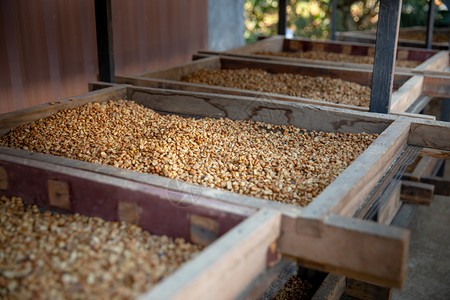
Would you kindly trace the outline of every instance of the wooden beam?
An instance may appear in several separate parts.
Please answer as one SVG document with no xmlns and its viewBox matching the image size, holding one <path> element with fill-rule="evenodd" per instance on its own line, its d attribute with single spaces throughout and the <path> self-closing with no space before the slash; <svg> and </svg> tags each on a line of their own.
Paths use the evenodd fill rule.
<svg viewBox="0 0 450 300">
<path fill-rule="evenodd" d="M 390 111 L 395 112 L 402 112 L 407 111 L 409 107 L 413 104 L 416 99 L 419 98 L 422 93 L 422 88 L 424 80 L 422 76 L 414 76 L 405 82 L 397 91 L 393 93 L 391 102 Z"/>
<path fill-rule="evenodd" d="M 450 151 L 450 122 L 431 121 L 421 120 L 415 119 L 411 124 L 411 129 L 408 138 L 408 144 L 419 146 L 427 148 L 431 148 L 441 150 Z"/>
<path fill-rule="evenodd" d="M 242 223 L 238 230 L 232 230 L 225 235 L 226 239 L 219 240 L 214 244 L 203 250 L 201 259 L 195 259 L 187 263 L 171 276 L 171 281 L 163 281 L 148 293 L 143 295 L 140 299 L 209 299 L 213 293 L 215 299 L 232 299 L 240 294 L 255 277 L 267 268 L 267 255 L 268 249 L 278 236 L 280 231 L 281 216 L 279 212 L 263 209 Z"/>
<path fill-rule="evenodd" d="M 404 202 L 423 205 L 430 206 L 434 193 L 434 185 L 418 182 L 406 181 L 402 181 L 400 198 Z"/>
<path fill-rule="evenodd" d="M 278 7 L 278 35 L 282 35 L 285 36 L 286 34 L 287 20 L 286 22 L 287 17 L 286 13 L 287 5 L 287 1 L 285 0 L 279 0 Z"/>
<path fill-rule="evenodd" d="M 398 36 L 399 25 L 402 0 L 380 0 L 379 9 L 375 53 L 371 94 L 370 108 L 370 112 L 389 113 L 393 86 L 395 62 Z"/>
<path fill-rule="evenodd" d="M 298 258 L 299 265 L 318 270 L 351 277 L 388 287 L 401 287 L 405 279 L 406 273 L 406 265 L 410 231 L 381 224 L 331 214 L 322 220 L 302 218 L 301 216 L 295 219 L 284 216 L 278 246 L 281 253 Z"/>
<path fill-rule="evenodd" d="M 95 17 L 96 25 L 97 47 L 98 58 L 99 78 L 100 81 L 110 82 L 114 82 L 114 75 L 115 71 L 114 66 L 113 35 L 112 26 L 111 3 L 111 0 L 95 0 Z"/>
<path fill-rule="evenodd" d="M 433 36 L 434 23 L 435 15 L 435 4 L 434 0 L 429 0 L 428 16 L 427 23 L 426 40 L 425 45 L 427 49 L 431 49 L 432 48 Z"/>
</svg>

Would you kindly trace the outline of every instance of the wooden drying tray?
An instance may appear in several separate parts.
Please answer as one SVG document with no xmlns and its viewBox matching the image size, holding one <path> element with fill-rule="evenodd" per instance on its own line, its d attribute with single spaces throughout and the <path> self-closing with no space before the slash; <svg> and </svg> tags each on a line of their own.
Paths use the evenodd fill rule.
<svg viewBox="0 0 450 300">
<path fill-rule="evenodd" d="M 202 50 L 198 53 L 220 55 L 225 55 L 256 59 L 261 59 L 275 61 L 284 61 L 294 63 L 304 63 L 308 64 L 369 70 L 373 70 L 373 65 L 369 64 L 316 60 L 257 54 L 255 52 L 278 52 L 319 51 L 359 56 L 373 56 L 375 51 L 374 45 L 358 43 L 352 43 L 340 41 L 324 41 L 299 38 L 288 39 L 283 36 L 273 36 L 258 41 L 254 43 L 220 52 L 216 51 Z M 438 50 L 431 50 L 407 48 L 398 47 L 397 52 L 397 58 L 404 60 L 415 60 L 423 63 L 415 68 L 396 67 L 396 71 L 401 72 L 410 72 L 426 63 L 438 54 Z M 430 67 L 440 68 L 436 64 Z"/>
<path fill-rule="evenodd" d="M 421 26 L 415 26 L 417 27 L 400 28 L 399 33 L 398 45 L 404 47 L 425 48 L 426 27 Z M 376 31 L 370 30 L 364 31 L 359 31 L 337 32 L 336 35 L 339 40 L 343 41 L 356 42 L 369 43 L 374 44 L 376 40 Z M 445 42 L 432 42 L 432 49 L 445 50 L 449 50 L 449 41 Z M 401 38 L 401 33 L 410 34 L 419 34 L 423 36 L 423 40 L 413 40 L 409 39 Z M 449 35 L 450 31 L 448 28 L 434 28 L 434 33 L 443 33 Z"/>
<path fill-rule="evenodd" d="M 272 210 L 256 210 L 197 196 L 195 206 L 188 198 L 193 195 L 168 190 L 164 188 L 100 174 L 94 172 L 76 169 L 37 160 L 9 155 L 0 154 L 1 194 L 21 196 L 24 201 L 64 213 L 77 213 L 88 216 L 96 216 L 111 221 L 124 221 L 137 224 L 145 230 L 158 235 L 166 235 L 173 238 L 180 237 L 191 242 L 209 246 L 196 257 L 182 266 L 174 273 L 155 286 L 144 298 L 153 299 L 207 299 L 212 290 L 218 293 L 217 299 L 231 299 L 240 293 L 256 276 L 267 268 L 278 255 L 271 251 L 271 246 L 279 236 L 281 217 L 280 213 Z M 234 280 L 237 273 L 241 277 L 239 281 Z M 172 288 L 167 290 L 168 286 L 176 286 L 176 293 Z"/>
<path fill-rule="evenodd" d="M 66 168 L 68 173 L 78 170 L 85 170 L 114 178 L 131 180 L 152 188 L 163 188 L 184 194 L 189 193 L 194 189 L 204 198 L 213 199 L 215 203 L 232 204 L 252 209 L 271 209 L 282 213 L 280 230 L 276 248 L 282 255 L 294 257 L 304 266 L 324 271 L 341 274 L 382 285 L 400 287 L 405 277 L 409 231 L 369 221 L 358 220 L 352 217 L 393 161 L 407 143 L 435 149 L 445 154 L 450 150 L 449 140 L 450 128 L 448 123 L 376 114 L 364 113 L 347 110 L 271 100 L 255 99 L 245 97 L 132 87 L 119 85 L 68 99 L 61 100 L 61 104 L 46 104 L 0 116 L 0 135 L 4 135 L 17 126 L 52 115 L 61 109 L 73 108 L 91 102 L 101 102 L 109 100 L 129 99 L 158 111 L 216 118 L 245 119 L 331 132 L 356 132 L 380 133 L 380 137 L 307 207 L 303 208 L 187 183 L 180 183 L 168 178 L 64 158 L 1 147 L 0 154 L 24 162 L 25 167 L 32 161 Z M 2 178 L 15 179 L 9 173 L 11 169 L 5 169 Z M 176 292 L 176 287 L 166 290 Z"/>
<path fill-rule="evenodd" d="M 341 108 L 346 108 L 359 111 L 368 111 L 368 107 L 361 107 L 350 105 L 338 104 L 330 102 L 278 94 L 231 88 L 202 84 L 183 82 L 180 80 L 185 76 L 201 69 L 214 69 L 212 70 L 224 69 L 258 68 L 273 73 L 286 73 L 301 74 L 311 76 L 325 76 L 355 82 L 362 85 L 370 86 L 372 79 L 372 71 L 308 65 L 304 64 L 294 64 L 283 62 L 274 62 L 241 58 L 211 56 L 209 57 L 205 56 L 205 58 L 178 66 L 156 71 L 127 76 L 120 75 L 116 75 L 116 82 L 121 84 L 125 83 L 137 86 L 171 89 L 200 92 L 235 95 L 279 100 Z M 397 111 L 396 103 L 399 97 L 404 97 L 404 93 L 408 93 L 410 87 L 415 85 L 418 80 L 409 74 L 396 74 L 394 77 L 394 88 L 399 89 L 399 93 L 394 92 L 391 106 L 394 107 L 393 113 L 399 114 L 403 112 Z M 428 81 L 424 81 L 425 87 L 420 90 L 424 92 L 431 90 L 427 88 Z M 410 103 L 415 100 L 408 96 L 406 103 Z M 445 81 L 450 82 L 450 78 Z M 402 98 L 402 103 L 406 102 Z M 402 109 L 406 108 L 403 104 Z"/>
</svg>

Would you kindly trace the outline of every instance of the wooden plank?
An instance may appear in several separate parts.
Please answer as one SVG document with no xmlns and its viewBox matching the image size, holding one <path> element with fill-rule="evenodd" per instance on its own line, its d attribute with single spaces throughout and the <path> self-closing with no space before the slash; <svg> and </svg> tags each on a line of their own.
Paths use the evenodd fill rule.
<svg viewBox="0 0 450 300">
<path fill-rule="evenodd" d="M 195 205 L 192 204 L 191 195 L 187 192 L 180 192 L 172 191 L 165 187 L 159 187 L 87 171 L 30 159 L 0 154 L 0 165 L 8 179 L 8 186 L 1 192 L 8 196 L 16 196 L 42 207 L 69 213 L 78 213 L 89 216 L 97 216 L 110 221 L 126 220 L 137 224 L 144 229 L 156 234 L 163 234 L 174 237 L 182 237 L 189 241 L 191 237 L 190 226 L 198 223 L 191 223 L 191 215 L 215 220 L 218 225 L 217 237 L 221 236 L 248 216 L 254 213 L 255 209 L 242 207 L 226 203 L 218 205 L 216 201 L 210 201 L 201 195 L 196 198 Z M 170 223 L 166 218 L 171 215 Z"/>
<path fill-rule="evenodd" d="M 382 203 L 379 209 L 378 214 L 377 221 L 382 224 L 390 224 L 397 213 L 401 205 L 400 197 L 400 193 L 402 186 L 398 185 L 392 193 L 389 198 L 385 203 Z"/>
<path fill-rule="evenodd" d="M 215 299 L 231 299 L 239 295 L 242 290 L 259 274 L 266 269 L 266 258 L 269 245 L 275 241 L 279 234 L 281 221 L 281 213 L 270 210 L 262 210 L 242 223 L 238 230 L 232 230 L 226 235 L 226 239 L 220 240 L 203 251 L 201 259 L 195 259 L 185 265 L 172 275 L 170 281 L 164 281 L 144 296 L 140 299 L 209 299 L 213 290 Z"/>
<path fill-rule="evenodd" d="M 430 206 L 434 193 L 434 185 L 418 182 L 406 181 L 402 181 L 401 193 L 400 198 L 404 202 L 423 205 Z"/>
<path fill-rule="evenodd" d="M 428 148 L 431 148 L 441 150 L 450 151 L 450 122 L 434 121 L 428 121 L 415 119 L 411 124 L 411 129 L 410 133 L 408 137 L 408 144 L 410 144 Z"/>
<path fill-rule="evenodd" d="M 345 290 L 346 282 L 346 278 L 343 276 L 333 274 L 329 274 L 325 279 L 321 285 L 318 290 L 310 300 L 337 300 L 341 299 L 341 297 Z"/>
<path fill-rule="evenodd" d="M 406 275 L 406 265 L 410 231 L 372 222 L 359 220 L 333 214 L 321 219 L 312 219 L 300 217 L 294 219 L 284 216 L 278 246 L 282 254 L 298 257 L 298 261 L 302 266 L 336 274 L 348 276 L 380 285 L 392 287 L 401 287 Z"/>
<path fill-rule="evenodd" d="M 435 149 L 428 148 L 424 148 L 420 151 L 419 155 L 422 156 L 427 156 L 437 158 L 446 159 L 450 159 L 450 151 L 439 150 Z"/>
<path fill-rule="evenodd" d="M 404 83 L 397 91 L 393 93 L 391 102 L 390 111 L 394 111 L 401 112 L 407 111 L 409 107 L 413 104 L 415 100 L 421 96 L 422 92 L 422 88 L 424 80 L 423 77 L 415 76 Z"/>
<path fill-rule="evenodd" d="M 430 58 L 412 70 L 413 73 L 423 74 L 427 74 L 428 71 L 444 71 L 450 64 L 449 58 L 450 54 L 450 52 L 448 51 L 440 51 L 440 52 Z"/>
<path fill-rule="evenodd" d="M 386 0 L 381 0 L 379 6 L 379 13 L 377 29 L 377 36 L 376 41 L 371 94 L 370 107 L 368 111 L 382 113 L 389 113 L 390 109 L 394 77 L 394 72 L 396 57 L 397 44 L 401 6 L 401 0 L 392 1 Z"/>
<path fill-rule="evenodd" d="M 345 293 L 346 295 L 357 299 L 366 300 L 370 300 L 391 299 L 392 289 L 378 286 L 362 282 L 349 278 L 347 278 Z"/>
<path fill-rule="evenodd" d="M 111 11 L 111 0 L 94 0 L 95 6 L 96 34 L 97 38 L 98 65 L 99 71 L 99 77 L 100 81 L 110 82 L 114 82 L 114 65 L 113 42 L 112 20 Z"/>
<path fill-rule="evenodd" d="M 429 176 L 424 176 L 420 177 L 420 182 L 430 184 L 434 186 L 434 194 L 443 195 L 447 196 L 450 195 L 450 179 L 445 177 Z M 413 178 L 409 175 L 405 175 L 403 176 L 404 180 L 414 180 L 417 178 Z"/>
<path fill-rule="evenodd" d="M 423 92 L 426 95 L 436 97 L 450 98 L 450 73 L 449 73 L 445 76 L 440 76 L 430 75 L 426 74 L 424 79 Z"/>
</svg>

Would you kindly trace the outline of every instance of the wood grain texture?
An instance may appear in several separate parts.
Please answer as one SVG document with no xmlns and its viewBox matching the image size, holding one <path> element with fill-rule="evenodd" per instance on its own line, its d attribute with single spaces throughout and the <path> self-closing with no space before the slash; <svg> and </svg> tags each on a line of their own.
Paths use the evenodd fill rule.
<svg viewBox="0 0 450 300">
<path fill-rule="evenodd" d="M 279 251 L 286 255 L 297 257 L 299 263 L 303 266 L 340 275 L 348 276 L 380 285 L 392 287 L 401 287 L 406 275 L 406 265 L 410 231 L 381 224 L 331 214 L 322 219 L 314 219 L 299 217 L 295 219 L 283 218 L 282 233 L 278 242 Z"/>
<path fill-rule="evenodd" d="M 414 74 L 415 73 L 422 74 L 426 74 L 430 71 L 443 71 L 448 67 L 450 66 L 449 55 L 450 57 L 450 52 L 442 50 L 418 66 L 413 69 Z"/>
<path fill-rule="evenodd" d="M 225 237 L 203 251 L 202 256 L 189 262 L 172 275 L 171 281 L 164 281 L 147 294 L 141 299 L 210 299 L 213 294 L 215 299 L 234 299 L 259 274 L 266 269 L 266 257 L 269 246 L 278 237 L 281 223 L 281 215 L 277 212 L 269 210 L 261 210 L 243 223 L 235 230 L 231 230 Z"/>
<path fill-rule="evenodd" d="M 422 89 L 424 81 L 423 77 L 415 76 L 405 82 L 398 90 L 393 93 L 391 101 L 390 112 L 403 112 L 408 110 L 417 98 L 418 99 L 422 94 Z"/>
<path fill-rule="evenodd" d="M 408 137 L 408 143 L 414 145 L 441 150 L 450 151 L 450 123 L 446 122 L 438 121 L 424 121 L 414 121 L 411 125 L 411 131 Z"/>
<path fill-rule="evenodd" d="M 400 199 L 404 202 L 423 205 L 430 206 L 434 193 L 434 185 L 423 183 L 421 182 L 403 181 L 402 184 Z"/>
<path fill-rule="evenodd" d="M 317 291 L 314 295 L 311 300 L 337 300 L 341 299 L 343 292 L 344 294 L 346 283 L 346 278 L 343 276 L 333 274 L 329 274 L 325 279 Z"/>
</svg>

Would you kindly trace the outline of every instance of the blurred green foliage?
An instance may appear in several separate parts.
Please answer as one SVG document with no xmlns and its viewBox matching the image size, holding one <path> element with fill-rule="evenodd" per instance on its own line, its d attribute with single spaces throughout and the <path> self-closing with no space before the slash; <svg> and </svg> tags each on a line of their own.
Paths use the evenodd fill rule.
<svg viewBox="0 0 450 300">
<path fill-rule="evenodd" d="M 291 30 L 294 36 L 305 37 L 315 39 L 329 39 L 331 35 L 331 0 L 306 0 L 300 1 L 292 0 L 288 0 L 287 13 L 287 25 L 289 30 Z M 337 0 L 337 31 L 367 30 L 376 28 L 378 17 L 378 6 L 379 0 Z M 245 37 L 248 43 L 256 40 L 258 35 L 274 35 L 277 33 L 278 13 L 278 0 L 245 0 L 245 24 L 246 28 Z M 401 20 L 401 26 L 405 27 L 425 25 L 427 21 L 428 7 L 428 0 L 403 0 Z M 441 0 L 436 0 L 436 4 L 435 26 L 449 26 L 450 22 L 448 9 L 444 10 Z"/>
</svg>

